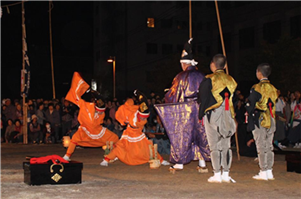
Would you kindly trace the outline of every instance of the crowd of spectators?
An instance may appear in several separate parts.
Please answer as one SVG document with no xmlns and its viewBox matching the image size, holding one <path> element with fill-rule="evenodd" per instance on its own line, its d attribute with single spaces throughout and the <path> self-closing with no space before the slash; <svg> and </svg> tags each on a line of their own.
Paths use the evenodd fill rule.
<svg viewBox="0 0 301 199">
<path fill-rule="evenodd" d="M 63 136 L 71 136 L 76 132 L 79 125 L 77 118 L 79 110 L 77 106 L 66 100 L 62 99 L 47 100 L 41 99 L 29 99 L 27 102 L 27 127 L 29 143 L 40 144 L 61 143 Z M 280 148 L 292 147 L 301 148 L 301 95 L 299 91 L 289 92 L 283 96 L 279 90 L 279 97 L 276 103 L 276 124 L 277 126 L 274 138 L 274 144 Z M 3 99 L 1 109 L 1 142 L 6 143 L 23 143 L 23 114 L 22 101 L 17 99 L 13 101 L 10 99 Z M 160 118 L 155 110 L 154 105 L 164 103 L 164 99 L 152 92 L 148 99 L 148 105 L 150 110 L 150 114 L 147 124 L 143 130 L 148 138 L 153 140 L 153 143 L 158 144 L 158 152 L 162 154 L 170 154 L 170 142 Z M 252 133 L 247 131 L 245 103 L 246 104 L 248 99 L 238 90 L 237 90 L 233 99 L 238 127 L 237 129 L 238 141 L 241 155 L 254 157 L 257 155 L 256 148 Z M 122 103 L 115 98 L 112 100 L 107 100 L 105 113 L 104 126 L 113 132 L 117 134 L 119 138 L 122 136 L 123 128 L 115 119 L 115 112 Z M 232 141 L 232 146 L 236 145 L 234 135 Z M 134 102 L 137 99 L 133 96 Z"/>
</svg>

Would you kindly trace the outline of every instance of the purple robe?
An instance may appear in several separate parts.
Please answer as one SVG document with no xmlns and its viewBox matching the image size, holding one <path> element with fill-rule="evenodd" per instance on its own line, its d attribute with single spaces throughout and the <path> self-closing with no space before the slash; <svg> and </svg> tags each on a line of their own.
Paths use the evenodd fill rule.
<svg viewBox="0 0 301 199">
<path fill-rule="evenodd" d="M 172 83 L 172 87 L 169 90 L 165 95 L 165 103 L 171 103 L 184 102 L 188 101 L 197 100 L 198 94 L 198 89 L 200 84 L 204 78 L 204 76 L 200 71 L 196 70 L 196 66 L 189 66 L 186 70 L 179 73 L 174 79 Z"/>
<path fill-rule="evenodd" d="M 199 107 L 197 103 L 198 89 L 200 84 L 204 77 L 204 75 L 193 66 L 189 66 L 185 71 L 183 71 L 176 76 L 173 81 L 172 86 L 165 96 L 165 104 L 156 104 L 155 107 L 162 121 L 170 140 L 171 146 L 170 162 L 182 164 L 186 164 L 193 160 L 197 160 L 202 158 L 208 162 L 210 159 L 210 152 L 205 129 L 198 121 L 198 113 Z"/>
</svg>

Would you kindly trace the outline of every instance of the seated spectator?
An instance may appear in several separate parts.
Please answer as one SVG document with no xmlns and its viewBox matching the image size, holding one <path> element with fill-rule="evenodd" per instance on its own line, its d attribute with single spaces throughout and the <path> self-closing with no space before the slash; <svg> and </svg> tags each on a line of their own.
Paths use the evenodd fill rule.
<svg viewBox="0 0 301 199">
<path fill-rule="evenodd" d="M 50 122 L 46 121 L 45 124 L 45 128 L 44 126 L 43 133 L 45 138 L 44 141 L 46 144 L 50 144 L 55 142 L 54 134 L 54 130 L 51 126 Z"/>
<path fill-rule="evenodd" d="M 42 103 L 41 102 L 38 106 L 38 110 L 37 108 L 35 116 L 36 115 L 37 117 L 37 119 L 38 125 L 39 123 L 42 128 L 44 124 L 44 121 L 46 121 L 44 110 L 44 104 Z"/>
<path fill-rule="evenodd" d="M 16 109 L 14 105 L 11 104 L 11 100 L 10 99 L 6 99 L 5 101 L 5 105 L 6 107 L 3 111 L 3 113 L 6 119 L 10 118 L 10 119 L 14 120 L 13 121 L 17 119 L 16 113 Z"/>
<path fill-rule="evenodd" d="M 150 125 L 151 127 L 146 134 L 152 141 L 153 139 L 153 144 L 157 144 L 158 146 L 158 153 L 163 154 L 170 154 L 170 142 L 160 118 L 157 114 L 156 116 L 156 120 L 154 120 L 154 124 Z"/>
<path fill-rule="evenodd" d="M 105 127 L 111 131 L 113 132 L 115 128 L 115 126 L 111 117 L 108 117 L 106 120 Z"/>
<path fill-rule="evenodd" d="M 30 124 L 29 125 L 29 134 L 30 140 L 31 140 L 33 144 L 39 143 L 42 144 L 43 142 L 43 133 L 42 133 L 40 124 L 37 121 L 37 117 L 36 115 L 32 115 L 32 120 Z"/>
<path fill-rule="evenodd" d="M 297 103 L 293 111 L 291 126 L 289 130 L 288 136 L 288 140 L 294 145 L 294 148 L 301 148 L 301 103 Z"/>
<path fill-rule="evenodd" d="M 275 110 L 276 108 L 276 131 L 274 134 L 274 144 L 278 145 L 279 148 L 286 148 L 286 146 L 282 145 L 281 142 L 285 140 L 285 122 L 286 122 L 284 109 L 286 105 L 286 104 L 282 95 L 281 94 L 280 90 L 277 90 L 278 98 L 276 101 Z"/>
<path fill-rule="evenodd" d="M 7 122 L 7 126 L 5 132 L 5 139 L 6 143 L 12 142 L 12 140 L 10 140 L 11 135 L 14 130 L 15 132 L 15 125 L 14 125 L 12 120 L 10 119 L 8 119 Z"/>
<path fill-rule="evenodd" d="M 114 101 L 112 101 L 111 106 L 109 113 L 109 116 L 112 120 L 113 123 L 115 120 L 115 114 L 117 110 L 116 102 Z"/>
<path fill-rule="evenodd" d="M 51 123 L 51 127 L 54 129 L 55 135 L 54 134 L 56 143 L 61 141 L 60 130 L 60 125 L 61 121 L 60 120 L 60 116 L 59 112 L 55 109 L 54 110 L 54 106 L 51 102 L 49 105 L 48 103 L 48 109 L 45 113 L 46 120 L 50 122 Z"/>
<path fill-rule="evenodd" d="M 22 144 L 23 140 L 23 127 L 20 121 L 21 120 L 16 119 L 15 122 L 15 129 L 11 134 L 9 139 L 13 142 L 11 143 L 17 143 L 21 142 Z"/>
<path fill-rule="evenodd" d="M 68 100 L 64 100 L 63 105 L 64 103 L 64 105 L 62 109 L 62 135 L 64 136 L 70 131 L 72 124 L 73 114 L 74 114 L 72 106 L 70 106 L 70 102 Z"/>
<path fill-rule="evenodd" d="M 17 119 L 19 119 L 23 125 L 23 113 L 22 106 L 19 104 L 17 104 L 16 109 L 16 113 Z"/>
<path fill-rule="evenodd" d="M 124 130 L 122 126 L 119 124 L 117 120 L 116 120 L 112 123 L 114 123 L 114 130 L 113 131 L 118 137 L 120 139 L 123 133 L 123 129 Z"/>
</svg>

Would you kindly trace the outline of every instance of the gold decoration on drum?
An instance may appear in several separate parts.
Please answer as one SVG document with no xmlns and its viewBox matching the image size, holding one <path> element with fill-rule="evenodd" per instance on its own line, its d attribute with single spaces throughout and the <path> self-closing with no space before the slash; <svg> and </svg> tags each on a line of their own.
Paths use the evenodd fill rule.
<svg viewBox="0 0 301 199">
<path fill-rule="evenodd" d="M 64 170 L 64 166 L 61 164 L 52 164 L 50 168 L 50 172 L 53 173 L 54 172 L 53 167 L 54 166 L 58 165 L 62 167 L 61 168 L 59 171 L 62 173 Z M 50 178 L 56 182 L 58 182 L 61 178 L 62 180 L 62 176 L 57 173 Z"/>
<path fill-rule="evenodd" d="M 63 177 L 61 176 L 57 173 L 55 175 L 51 177 L 53 181 L 54 180 L 56 182 L 57 182 Z"/>
</svg>

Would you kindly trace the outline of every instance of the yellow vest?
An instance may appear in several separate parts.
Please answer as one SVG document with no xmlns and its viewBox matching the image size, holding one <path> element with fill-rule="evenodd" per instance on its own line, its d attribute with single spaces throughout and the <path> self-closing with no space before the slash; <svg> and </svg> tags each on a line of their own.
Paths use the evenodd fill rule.
<svg viewBox="0 0 301 199">
<path fill-rule="evenodd" d="M 205 112 L 220 107 L 224 100 L 220 93 L 221 92 L 227 87 L 230 92 L 229 95 L 229 106 L 231 113 L 233 119 L 235 116 L 234 108 L 233 105 L 232 100 L 233 94 L 237 86 L 237 84 L 235 80 L 229 75 L 225 74 L 224 70 L 220 69 L 221 70 L 216 70 L 215 72 L 206 76 L 206 78 L 210 78 L 211 80 L 212 85 L 212 89 L 211 91 L 213 96 L 217 102 L 217 103 L 211 106 L 205 110 Z"/>
<path fill-rule="evenodd" d="M 261 99 L 255 103 L 255 108 L 262 111 L 264 111 L 260 113 L 260 118 L 264 118 L 263 119 L 260 124 L 261 124 L 261 126 L 269 129 L 271 126 L 271 116 L 269 108 L 267 104 L 270 98 L 274 106 L 272 108 L 272 112 L 274 119 L 275 117 L 275 109 L 276 99 L 278 98 L 277 91 L 277 90 L 272 84 L 271 85 L 269 80 L 262 80 L 257 84 L 256 84 L 251 88 L 254 88 L 255 91 L 261 94 Z"/>
</svg>

